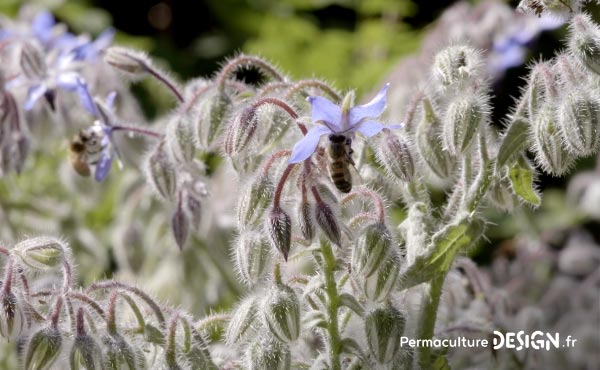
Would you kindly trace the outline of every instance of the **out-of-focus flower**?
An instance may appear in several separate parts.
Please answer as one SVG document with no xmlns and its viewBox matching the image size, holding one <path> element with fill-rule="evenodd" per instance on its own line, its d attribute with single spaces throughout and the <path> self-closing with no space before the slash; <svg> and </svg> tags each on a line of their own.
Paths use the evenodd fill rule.
<svg viewBox="0 0 600 370">
<path fill-rule="evenodd" d="M 294 147 L 288 163 L 297 163 L 302 161 L 309 157 L 315 150 L 320 140 L 321 136 L 328 134 L 348 136 L 351 139 L 357 131 L 366 137 L 370 137 L 375 135 L 385 128 L 399 128 L 403 126 L 399 125 L 384 125 L 372 119 L 379 117 L 383 112 L 386 106 L 386 93 L 389 86 L 388 82 L 371 101 L 366 104 L 352 107 L 353 93 L 347 95 L 341 107 L 337 105 L 325 98 L 318 96 L 312 96 L 307 99 L 311 103 L 312 109 L 312 121 L 317 123 Z"/>
</svg>

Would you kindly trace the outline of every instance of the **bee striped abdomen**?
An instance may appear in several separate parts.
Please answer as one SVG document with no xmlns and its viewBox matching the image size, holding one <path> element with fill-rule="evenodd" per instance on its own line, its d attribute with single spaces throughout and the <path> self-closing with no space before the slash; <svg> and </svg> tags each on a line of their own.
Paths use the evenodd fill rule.
<svg viewBox="0 0 600 370">
<path fill-rule="evenodd" d="M 328 166 L 331 179 L 337 189 L 344 193 L 348 193 L 352 188 L 352 178 L 348 167 L 352 160 L 349 153 L 350 148 L 347 137 L 343 135 L 330 135 L 329 138 L 330 144 L 328 150 L 328 154 L 330 161 Z"/>
</svg>

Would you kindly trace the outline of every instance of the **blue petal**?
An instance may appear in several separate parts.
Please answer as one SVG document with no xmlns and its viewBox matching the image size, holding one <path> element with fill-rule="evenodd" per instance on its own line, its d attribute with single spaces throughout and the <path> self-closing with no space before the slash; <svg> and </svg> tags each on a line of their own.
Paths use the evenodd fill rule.
<svg viewBox="0 0 600 370">
<path fill-rule="evenodd" d="M 386 83 L 382 89 L 378 93 L 371 101 L 364 105 L 357 106 L 350 109 L 349 116 L 349 123 L 351 127 L 357 124 L 362 120 L 368 118 L 376 118 L 380 116 L 383 112 L 385 108 L 386 104 L 386 94 L 390 84 Z"/>
<path fill-rule="evenodd" d="M 337 132 L 342 132 L 341 119 L 341 108 L 332 102 L 325 98 L 318 96 L 311 96 L 306 99 L 311 103 L 312 107 L 312 121 L 315 123 L 322 121 L 334 131 Z"/>
<path fill-rule="evenodd" d="M 107 107 L 111 109 L 113 108 L 115 99 L 117 94 L 116 91 L 112 91 L 107 95 L 106 102 Z"/>
<path fill-rule="evenodd" d="M 42 11 L 35 17 L 32 23 L 31 28 L 35 36 L 43 42 L 47 42 L 52 36 L 51 31 L 52 28 L 55 24 L 55 20 L 53 16 L 50 12 L 46 11 Z"/>
<path fill-rule="evenodd" d="M 77 81 L 77 91 L 79 95 L 82 106 L 91 114 L 98 117 L 98 111 L 93 99 L 89 93 L 87 86 L 83 80 L 80 77 Z"/>
<path fill-rule="evenodd" d="M 111 168 L 113 158 L 109 150 L 104 150 L 101 157 L 98 162 L 96 166 L 95 173 L 95 180 L 99 182 L 104 180 L 108 174 Z"/>
<path fill-rule="evenodd" d="M 309 130 L 302 140 L 297 142 L 294 147 L 290 158 L 288 163 L 297 163 L 302 161 L 308 158 L 315 150 L 319 142 L 321 136 L 326 134 L 330 134 L 332 132 L 326 126 L 318 125 Z"/>
<path fill-rule="evenodd" d="M 385 128 L 393 128 L 389 126 L 385 126 L 378 122 L 374 121 L 364 121 L 358 125 L 357 131 L 359 132 L 366 137 L 370 137 L 375 135 Z"/>
<path fill-rule="evenodd" d="M 47 86 L 45 84 L 41 84 L 39 85 L 35 85 L 30 87 L 28 91 L 27 98 L 24 104 L 24 109 L 28 111 L 32 109 L 35 104 L 37 100 L 45 94 L 47 90 Z"/>
</svg>

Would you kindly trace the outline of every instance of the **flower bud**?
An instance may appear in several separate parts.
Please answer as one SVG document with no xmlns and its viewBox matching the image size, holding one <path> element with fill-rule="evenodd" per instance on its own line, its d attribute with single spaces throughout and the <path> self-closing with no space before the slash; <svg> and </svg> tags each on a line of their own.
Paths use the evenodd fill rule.
<svg viewBox="0 0 600 370">
<path fill-rule="evenodd" d="M 27 78 L 34 80 L 40 80 L 44 79 L 48 71 L 44 53 L 36 43 L 25 42 L 22 47 L 20 61 L 20 66 L 23 73 Z"/>
<path fill-rule="evenodd" d="M 363 277 L 369 277 L 380 268 L 390 252 L 392 244 L 392 237 L 390 232 L 384 224 L 380 223 L 373 223 L 364 227 L 356 241 L 352 252 L 351 267 L 353 272 Z"/>
<path fill-rule="evenodd" d="M 559 176 L 568 171 L 573 164 L 574 158 L 563 145 L 563 139 L 560 134 L 556 120 L 553 107 L 548 104 L 540 109 L 540 111 L 538 115 L 532 123 L 532 132 L 533 136 L 531 140 L 534 144 L 532 148 L 536 158 L 536 162 L 540 165 L 545 172 Z"/>
<path fill-rule="evenodd" d="M 314 225 L 312 209 L 312 204 L 305 199 L 300 202 L 297 209 L 299 227 L 302 235 L 304 239 L 310 242 L 314 237 L 315 230 L 314 229 Z"/>
<path fill-rule="evenodd" d="M 266 271 L 270 261 L 270 247 L 268 243 L 265 239 L 262 234 L 255 232 L 248 231 L 241 234 L 237 242 L 236 252 L 236 268 L 242 280 L 250 286 L 256 284 Z"/>
<path fill-rule="evenodd" d="M 388 130 L 383 130 L 383 132 L 380 136 L 381 139 L 376 148 L 376 155 L 378 160 L 383 166 L 389 174 L 394 176 L 402 181 L 411 181 L 414 176 L 414 163 L 409 141 L 404 135 L 397 135 Z"/>
<path fill-rule="evenodd" d="M 0 294 L 0 335 L 8 341 L 17 339 L 22 333 L 27 323 L 25 315 L 24 308 L 15 295 L 10 291 L 6 292 L 4 288 Z"/>
<path fill-rule="evenodd" d="M 236 343 L 245 336 L 245 335 L 255 322 L 258 310 L 256 299 L 254 296 L 249 296 L 241 302 L 233 312 L 231 316 L 231 319 L 227 328 L 226 337 L 226 342 L 228 345 L 232 345 Z"/>
<path fill-rule="evenodd" d="M 151 62 L 144 53 L 132 49 L 121 47 L 113 46 L 106 49 L 104 57 L 105 62 L 118 70 L 132 76 L 137 77 L 138 75 L 146 73 Z"/>
<path fill-rule="evenodd" d="M 575 155 L 580 156 L 587 156 L 597 152 L 600 146 L 600 95 L 593 91 L 587 91 L 573 90 L 564 97 L 558 109 L 558 115 L 557 124 L 560 129 L 565 146 Z"/>
<path fill-rule="evenodd" d="M 231 98 L 222 91 L 215 89 L 204 94 L 196 109 L 197 119 L 195 128 L 197 143 L 203 148 L 211 148 L 217 138 L 221 133 L 223 129 L 223 122 L 232 105 Z"/>
<path fill-rule="evenodd" d="M 245 363 L 247 364 L 249 370 L 287 370 L 291 368 L 291 353 L 288 345 L 268 338 L 261 338 L 252 343 L 247 350 Z"/>
<path fill-rule="evenodd" d="M 275 207 L 271 209 L 268 219 L 266 222 L 266 227 L 272 246 L 281 253 L 286 261 L 291 247 L 291 232 L 292 226 L 290 217 L 279 207 Z"/>
<path fill-rule="evenodd" d="M 589 14 L 583 13 L 574 15 L 569 26 L 569 36 L 568 45 L 570 53 L 578 59 L 584 65 L 596 74 L 600 74 L 600 27 L 594 22 Z"/>
<path fill-rule="evenodd" d="M 489 199 L 494 206 L 498 208 L 509 212 L 513 210 L 518 203 L 515 197 L 511 191 L 511 186 L 510 182 L 506 176 L 501 179 L 497 179 L 493 181 L 488 193 Z"/>
<path fill-rule="evenodd" d="M 362 283 L 361 285 L 363 292 L 368 299 L 374 302 L 381 302 L 385 300 L 395 286 L 399 274 L 400 266 L 400 261 L 395 253 L 391 253 L 381 264 L 380 268 L 377 269 L 375 273 L 368 277 L 362 278 Z"/>
<path fill-rule="evenodd" d="M 469 150 L 481 125 L 485 123 L 489 110 L 485 101 L 479 97 L 472 95 L 465 95 L 458 97 L 450 103 L 447 109 L 444 121 L 443 134 L 443 138 L 444 144 L 451 154 L 455 155 L 464 154 Z"/>
<path fill-rule="evenodd" d="M 185 209 L 189 216 L 191 228 L 197 229 L 200 225 L 201 220 L 202 216 L 202 205 L 200 200 L 198 196 L 187 190 L 184 194 L 183 201 Z"/>
<path fill-rule="evenodd" d="M 417 127 L 416 134 L 416 146 L 421 156 L 431 171 L 439 178 L 444 179 L 451 177 L 455 169 L 457 162 L 454 157 L 444 150 L 441 140 L 441 132 L 442 126 L 440 120 L 436 115 L 431 104 L 427 99 L 423 101 L 424 109 L 423 118 Z"/>
<path fill-rule="evenodd" d="M 332 243 L 338 246 L 342 245 L 341 244 L 341 234 L 339 226 L 337 220 L 337 218 L 330 206 L 324 202 L 320 201 L 321 202 L 317 202 L 315 210 L 315 218 L 317 223 L 321 229 Z"/>
<path fill-rule="evenodd" d="M 410 206 L 406 220 L 402 224 L 402 226 L 406 232 L 405 238 L 406 242 L 406 260 L 408 264 L 412 264 L 417 257 L 425 253 L 430 230 L 431 218 L 426 204 L 422 202 L 416 202 Z"/>
<path fill-rule="evenodd" d="M 24 240 L 16 245 L 14 249 L 15 253 L 20 257 L 25 265 L 35 269 L 47 269 L 61 266 L 65 258 L 65 251 L 66 245 L 58 239 L 45 236 L 41 236 Z"/>
<path fill-rule="evenodd" d="M 441 89 L 446 89 L 451 87 L 460 88 L 465 82 L 478 76 L 479 75 L 480 59 L 479 53 L 474 49 L 468 46 L 455 45 L 457 46 L 450 46 L 438 53 L 435 57 L 433 65 L 433 72 Z"/>
<path fill-rule="evenodd" d="M 280 341 L 287 343 L 295 340 L 299 337 L 300 331 L 300 304 L 296 293 L 288 286 L 282 284 L 278 284 L 270 290 L 263 303 L 263 313 L 265 321 L 271 333 Z"/>
<path fill-rule="evenodd" d="M 168 123 L 166 130 L 166 139 L 171 152 L 176 160 L 182 162 L 192 162 L 196 153 L 196 147 L 194 141 L 194 131 L 189 117 L 185 114 L 181 115 L 178 115 Z"/>
<path fill-rule="evenodd" d="M 370 351 L 378 362 L 383 364 L 391 362 L 397 354 L 400 347 L 400 339 L 404 331 L 405 323 L 405 319 L 401 312 L 391 306 L 384 308 L 379 308 L 367 314 L 365 321 L 365 331 L 368 344 Z"/>
<path fill-rule="evenodd" d="M 267 207 L 271 204 L 274 194 L 275 188 L 270 178 L 267 175 L 261 174 L 251 182 L 240 199 L 237 211 L 238 219 L 238 227 L 243 230 L 249 227 L 258 225 Z"/>
<path fill-rule="evenodd" d="M 24 368 L 27 370 L 50 370 L 57 359 L 59 357 L 62 344 L 62 337 L 60 331 L 56 328 L 48 327 L 40 330 L 33 334 L 31 338 L 27 344 L 26 355 L 24 363 Z"/>
<path fill-rule="evenodd" d="M 103 335 L 102 339 L 104 359 L 104 368 L 112 370 L 136 370 L 143 367 L 143 359 L 121 335 L 117 333 Z"/>
<path fill-rule="evenodd" d="M 181 203 L 179 203 L 177 208 L 173 214 L 171 220 L 172 231 L 176 242 L 180 250 L 182 250 L 186 242 L 189 235 L 190 222 L 188 214 L 185 211 Z"/>
<path fill-rule="evenodd" d="M 168 200 L 173 200 L 177 187 L 175 166 L 166 149 L 165 141 L 161 141 L 147 159 L 147 164 L 146 169 L 147 177 L 151 184 L 162 197 Z"/>
<path fill-rule="evenodd" d="M 101 349 L 93 338 L 86 334 L 80 334 L 75 336 L 74 342 L 71 351 L 69 360 L 70 368 L 72 370 L 100 370 L 104 369 Z"/>
<path fill-rule="evenodd" d="M 239 113 L 234 116 L 233 120 L 228 129 L 225 142 L 225 152 L 230 156 L 236 155 L 242 152 L 248 145 L 255 134 L 258 126 L 258 120 L 255 107 L 251 106 L 244 109 Z"/>
</svg>

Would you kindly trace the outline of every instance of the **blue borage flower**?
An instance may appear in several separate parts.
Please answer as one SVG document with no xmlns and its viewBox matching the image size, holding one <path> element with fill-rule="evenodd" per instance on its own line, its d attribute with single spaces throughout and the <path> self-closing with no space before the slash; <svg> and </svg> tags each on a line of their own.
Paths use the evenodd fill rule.
<svg viewBox="0 0 600 370">
<path fill-rule="evenodd" d="M 353 94 L 347 95 L 341 107 L 337 105 L 325 98 L 318 96 L 313 96 L 306 98 L 312 104 L 312 121 L 318 125 L 309 130 L 305 136 L 294 147 L 288 163 L 297 163 L 306 159 L 315 151 L 321 136 L 329 134 L 341 134 L 346 135 L 352 138 L 357 131 L 368 138 L 375 135 L 385 128 L 401 128 L 403 125 L 384 125 L 374 120 L 382 114 L 386 106 L 386 94 L 390 84 L 386 83 L 376 96 L 367 104 L 351 107 Z"/>
</svg>

